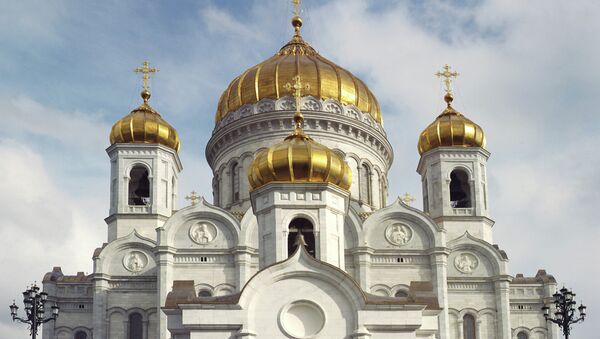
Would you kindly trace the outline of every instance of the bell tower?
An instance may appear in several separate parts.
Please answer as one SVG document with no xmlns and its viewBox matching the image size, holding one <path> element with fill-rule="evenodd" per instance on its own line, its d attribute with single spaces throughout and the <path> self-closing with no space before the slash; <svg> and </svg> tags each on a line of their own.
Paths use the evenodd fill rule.
<svg viewBox="0 0 600 339">
<path fill-rule="evenodd" d="M 447 64 L 442 71 L 435 74 L 444 78 L 446 109 L 421 133 L 418 146 L 418 150 L 421 155 L 417 171 L 422 176 L 423 203 L 424 211 L 446 230 L 448 239 L 456 238 L 462 235 L 467 231 L 472 235 L 491 243 L 493 222 L 489 217 L 489 210 L 487 192 L 487 161 L 490 154 L 485 148 L 485 136 L 481 127 L 467 118 L 451 106 L 454 99 L 451 86 L 453 77 L 459 76 L 457 72 L 451 72 Z"/>
<path fill-rule="evenodd" d="M 126 235 L 135 230 L 141 235 L 153 239 L 157 236 L 155 228 L 161 226 L 176 208 L 178 176 L 183 168 L 178 155 L 180 143 L 176 130 L 163 119 L 148 103 L 151 96 L 148 84 L 149 74 L 158 72 L 158 69 L 149 67 L 149 63 L 145 61 L 142 67 L 136 68 L 134 72 L 143 74 L 143 88 L 141 94 L 143 103 L 113 125 L 110 136 L 111 146 L 106 149 L 111 162 L 110 206 L 109 215 L 105 220 L 108 225 L 108 242 Z"/>
<path fill-rule="evenodd" d="M 295 130 L 283 140 L 258 153 L 250 166 L 248 178 L 252 190 L 250 194 L 253 211 L 257 218 L 260 254 L 259 268 L 262 268 L 288 258 L 297 246 L 295 240 L 301 235 L 306 241 L 307 251 L 316 258 L 344 269 L 344 217 L 347 213 L 352 175 L 350 168 L 340 155 L 314 140 L 303 131 L 304 118 L 300 108 L 301 91 L 309 88 L 298 75 L 293 78 L 293 83 L 287 83 L 285 88 L 294 94 L 296 106 L 294 117 Z"/>
</svg>

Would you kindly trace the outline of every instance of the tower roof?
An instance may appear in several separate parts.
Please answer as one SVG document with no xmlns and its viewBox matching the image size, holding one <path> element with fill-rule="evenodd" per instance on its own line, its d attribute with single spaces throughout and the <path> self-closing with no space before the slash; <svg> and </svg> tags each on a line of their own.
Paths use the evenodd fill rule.
<svg viewBox="0 0 600 339">
<path fill-rule="evenodd" d="M 342 103 L 356 106 L 360 110 L 371 115 L 379 123 L 383 123 L 378 102 L 373 94 L 363 82 L 351 73 L 322 56 L 301 37 L 300 30 L 303 21 L 295 15 L 291 22 L 295 29 L 295 33 L 291 40 L 286 44 L 272 57 L 248 69 L 234 79 L 223 93 L 219 101 L 215 119 L 218 124 L 227 114 L 246 104 L 253 104 L 265 98 L 278 99 L 286 95 L 284 87 L 294 77 L 298 75 L 306 82 L 310 84 L 310 89 L 304 94 L 318 98 L 325 99 L 330 98 Z"/>
<path fill-rule="evenodd" d="M 440 147 L 478 147 L 485 148 L 486 142 L 485 135 L 482 128 L 477 124 L 467 118 L 462 114 L 454 109 L 451 105 L 454 99 L 451 87 L 451 77 L 455 77 L 459 74 L 455 72 L 450 72 L 450 67 L 446 65 L 443 72 L 439 72 L 435 75 L 445 78 L 444 82 L 446 87 L 444 99 L 447 105 L 446 109 L 428 126 L 421 132 L 418 143 L 418 150 L 421 155 L 433 149 Z"/>
<path fill-rule="evenodd" d="M 160 114 L 149 105 L 148 102 L 151 96 L 148 85 L 148 75 L 158 71 L 157 69 L 148 67 L 148 63 L 146 60 L 142 68 L 136 68 L 135 72 L 144 73 L 144 83 L 141 95 L 143 103 L 113 125 L 109 138 L 111 144 L 124 143 L 161 144 L 173 149 L 178 152 L 180 147 L 180 142 L 177 131 L 166 121 L 162 118 Z"/>
</svg>

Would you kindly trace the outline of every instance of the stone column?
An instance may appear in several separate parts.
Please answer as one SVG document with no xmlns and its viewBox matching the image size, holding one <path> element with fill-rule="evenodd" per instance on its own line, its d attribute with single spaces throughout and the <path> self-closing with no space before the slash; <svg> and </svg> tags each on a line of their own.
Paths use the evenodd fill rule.
<svg viewBox="0 0 600 339">
<path fill-rule="evenodd" d="M 430 256 L 430 262 L 433 275 L 433 287 L 438 298 L 439 305 L 442 309 L 442 311 L 438 316 L 439 338 L 442 339 L 449 339 L 449 326 L 448 303 L 447 274 L 447 260 L 449 252 L 445 250 L 439 250 L 434 252 Z"/>
<path fill-rule="evenodd" d="M 358 269 L 358 278 L 360 285 L 364 291 L 370 292 L 370 270 L 372 259 L 372 249 L 368 247 L 359 247 L 356 251 L 354 256 L 355 260 L 355 265 Z"/>
<path fill-rule="evenodd" d="M 510 312 L 509 294 L 510 290 L 510 276 L 499 276 L 494 282 L 495 290 L 495 294 L 497 314 L 497 327 L 498 339 L 511 339 Z"/>
<path fill-rule="evenodd" d="M 250 251 L 247 247 L 243 246 L 238 246 L 234 252 L 234 257 L 236 268 L 236 288 L 239 292 L 241 289 L 251 277 L 251 265 L 252 255 Z"/>
<path fill-rule="evenodd" d="M 93 277 L 95 278 L 92 278 L 94 282 L 93 299 L 92 319 L 93 329 L 93 337 L 96 338 L 103 339 L 108 338 L 108 328 L 107 324 L 108 324 L 106 312 L 107 292 L 109 288 L 107 280 L 102 279 Z"/>
<path fill-rule="evenodd" d="M 158 291 L 157 298 L 157 316 L 158 320 L 157 333 L 157 338 L 163 339 L 164 338 L 168 338 L 167 321 L 167 316 L 162 312 L 161 308 L 165 303 L 167 295 L 170 291 L 173 279 L 172 274 L 172 268 L 174 261 L 174 254 L 169 246 L 162 246 L 158 245 L 155 255 L 157 266 L 157 287 Z M 157 233 L 159 245 L 165 239 L 166 235 L 164 229 L 160 228 Z"/>
</svg>

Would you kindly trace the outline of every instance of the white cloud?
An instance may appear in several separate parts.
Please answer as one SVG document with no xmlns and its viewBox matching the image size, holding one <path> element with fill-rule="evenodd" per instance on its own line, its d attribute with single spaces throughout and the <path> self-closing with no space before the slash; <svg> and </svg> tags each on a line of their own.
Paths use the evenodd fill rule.
<svg viewBox="0 0 600 339">
<path fill-rule="evenodd" d="M 0 216 L 0 246 L 3 250 L 0 260 L 3 264 L 3 275 L 8 278 L 0 281 L 0 303 L 8 305 L 15 299 L 19 300 L 19 294 L 33 281 L 40 283 L 44 273 L 51 270 L 53 266 L 62 266 L 67 272 L 84 271 L 91 271 L 91 256 L 94 248 L 104 240 L 104 229 L 96 226 L 104 224 L 101 218 L 95 211 L 98 201 L 84 197 L 77 197 L 64 191 L 56 184 L 57 180 L 48 174 L 47 165 L 42 156 L 21 143 L 5 139 L 0 141 L 0 195 L 0 205 L 2 209 Z M 0 329 L 8 325 L 0 323 Z"/>
<path fill-rule="evenodd" d="M 455 106 L 485 129 L 492 154 L 488 169 L 492 217 L 496 220 L 495 239 L 509 254 L 513 274 L 520 271 L 532 276 L 538 268 L 544 267 L 560 281 L 572 286 L 588 304 L 600 303 L 600 297 L 596 292 L 595 281 L 600 278 L 599 267 L 585 263 L 598 256 L 597 243 L 600 233 L 594 214 L 600 195 L 600 180 L 597 173 L 600 162 L 594 155 L 600 142 L 600 118 L 588 113 L 597 110 L 592 98 L 597 97 L 600 70 L 596 65 L 600 55 L 596 32 L 600 31 L 600 7 L 597 2 L 584 1 L 565 4 L 542 1 L 498 1 L 481 1 L 474 6 L 448 8 L 444 2 L 427 2 L 417 12 L 403 1 L 380 12 L 369 9 L 364 2 L 334 1 L 319 8 L 312 16 L 315 20 L 310 25 L 319 25 L 319 35 L 310 38 L 326 57 L 363 76 L 384 106 L 384 117 L 387 129 L 401 131 L 388 135 L 397 155 L 390 176 L 392 197 L 406 191 L 420 193 L 419 178 L 413 173 L 419 158 L 415 148 L 418 134 L 443 108 L 439 83 L 432 74 L 448 62 L 462 74 L 457 81 Z M 598 324 L 588 323 L 580 326 L 579 335 L 590 337 L 599 330 Z"/>
</svg>

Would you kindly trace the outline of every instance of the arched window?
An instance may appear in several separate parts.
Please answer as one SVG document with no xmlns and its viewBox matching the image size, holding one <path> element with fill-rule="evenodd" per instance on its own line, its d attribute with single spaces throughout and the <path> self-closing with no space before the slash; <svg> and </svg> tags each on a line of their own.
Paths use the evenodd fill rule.
<svg viewBox="0 0 600 339">
<path fill-rule="evenodd" d="M 371 193 L 372 195 L 371 184 L 371 169 L 367 164 L 363 164 L 360 169 L 360 200 L 370 205 L 372 204 L 372 198 Z"/>
<path fill-rule="evenodd" d="M 463 318 L 463 329 L 464 339 L 477 339 L 476 334 L 476 329 L 475 318 L 470 314 L 466 314 Z"/>
<path fill-rule="evenodd" d="M 471 193 L 469 183 L 468 176 L 466 172 L 462 170 L 455 170 L 451 172 L 450 179 L 450 196 L 451 206 L 454 208 L 468 208 L 472 207 L 471 202 Z"/>
<path fill-rule="evenodd" d="M 74 336 L 74 339 L 87 339 L 88 337 L 86 332 L 82 331 L 77 331 Z"/>
<path fill-rule="evenodd" d="M 239 166 L 237 162 L 234 162 L 231 166 L 230 171 L 231 169 L 231 178 L 232 198 L 232 202 L 236 202 L 239 201 L 240 182 L 239 177 Z"/>
<path fill-rule="evenodd" d="M 203 289 L 205 290 L 200 290 L 198 293 L 198 297 L 202 298 L 211 297 L 212 297 L 212 294 L 210 290 L 207 290 Z"/>
<path fill-rule="evenodd" d="M 129 189 L 129 200 L 129 205 L 150 205 L 150 184 L 148 176 L 149 176 L 148 170 L 142 166 L 134 166 L 130 172 Z"/>
<path fill-rule="evenodd" d="M 143 325 L 142 318 L 141 314 L 137 313 L 131 313 L 129 316 L 129 334 L 128 339 L 143 339 Z"/>
<path fill-rule="evenodd" d="M 406 298 L 408 297 L 408 293 L 406 291 L 402 290 L 397 290 L 394 296 L 394 297 L 398 297 L 396 298 L 402 297 Z"/>
<path fill-rule="evenodd" d="M 295 218 L 290 224 L 288 230 L 289 230 L 288 237 L 288 256 L 290 256 L 294 253 L 297 246 L 296 243 L 296 239 L 299 232 L 302 234 L 306 243 L 306 248 L 309 254 L 315 257 L 315 238 L 314 231 L 312 223 L 308 220 L 303 218 Z"/>
<path fill-rule="evenodd" d="M 528 335 L 523 331 L 519 332 L 517 335 L 517 339 L 528 339 Z"/>
</svg>

